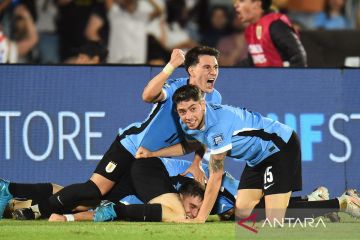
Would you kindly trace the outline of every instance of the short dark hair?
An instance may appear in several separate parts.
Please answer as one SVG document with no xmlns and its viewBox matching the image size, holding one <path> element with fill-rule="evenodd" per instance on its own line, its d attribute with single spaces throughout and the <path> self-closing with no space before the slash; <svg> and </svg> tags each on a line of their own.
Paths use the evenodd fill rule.
<svg viewBox="0 0 360 240">
<path fill-rule="evenodd" d="M 101 43 L 96 41 L 91 41 L 89 40 L 83 45 L 78 48 L 77 53 L 78 54 L 85 54 L 92 58 L 96 56 L 100 57 L 99 58 L 100 63 L 105 63 L 106 59 L 108 55 L 108 51 L 106 47 Z"/>
<path fill-rule="evenodd" d="M 198 197 L 202 200 L 204 199 L 204 195 L 205 189 L 200 183 L 193 179 L 190 178 L 184 182 L 179 189 L 178 192 L 184 196 L 189 196 Z"/>
<path fill-rule="evenodd" d="M 193 85 L 189 84 L 181 87 L 176 90 L 172 98 L 174 104 L 176 105 L 183 101 L 190 101 L 188 100 L 198 101 L 202 99 L 203 97 L 203 95 L 200 89 Z"/>
<path fill-rule="evenodd" d="M 204 55 L 214 56 L 217 60 L 219 58 L 220 54 L 220 52 L 216 49 L 211 47 L 205 46 L 199 46 L 191 49 L 186 53 L 185 58 L 184 65 L 187 72 L 189 73 L 188 68 L 198 63 L 199 63 L 199 56 Z"/>
</svg>

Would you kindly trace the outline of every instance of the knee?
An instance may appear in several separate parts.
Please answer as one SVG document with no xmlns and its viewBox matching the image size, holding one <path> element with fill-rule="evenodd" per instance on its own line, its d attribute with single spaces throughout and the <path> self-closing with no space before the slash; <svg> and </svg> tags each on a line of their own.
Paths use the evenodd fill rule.
<svg viewBox="0 0 360 240">
<path fill-rule="evenodd" d="M 261 201 L 259 200 L 250 200 L 248 201 L 236 201 L 236 208 L 239 209 L 252 209 Z"/>
<path fill-rule="evenodd" d="M 245 202 L 237 201 L 236 204 L 236 209 L 235 213 L 236 217 L 241 218 L 246 218 L 250 216 L 254 208 L 259 202 L 259 200 L 253 200 L 251 201 Z"/>
<path fill-rule="evenodd" d="M 102 196 L 103 196 L 110 191 L 113 187 L 115 183 L 112 181 L 100 175 L 94 175 L 90 178 L 91 179 L 84 184 L 87 184 L 92 185 L 98 189 L 101 195 Z"/>
</svg>

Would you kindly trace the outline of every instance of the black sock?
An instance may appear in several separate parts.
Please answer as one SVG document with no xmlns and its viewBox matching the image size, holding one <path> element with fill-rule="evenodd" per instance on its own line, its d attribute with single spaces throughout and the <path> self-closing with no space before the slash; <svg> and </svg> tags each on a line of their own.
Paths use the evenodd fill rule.
<svg viewBox="0 0 360 240">
<path fill-rule="evenodd" d="M 80 202 L 85 201 L 92 200 L 96 200 L 101 198 L 101 193 L 96 184 L 90 180 L 86 182 L 79 184 L 74 184 L 66 187 L 62 189 L 58 192 L 46 200 L 39 202 L 39 210 L 43 218 L 47 218 L 53 213 L 64 214 L 62 213 L 70 211 L 74 208 L 79 205 Z"/>
<path fill-rule="evenodd" d="M 53 188 L 51 183 L 42 183 L 32 184 L 14 183 L 10 183 L 9 186 L 9 191 L 13 196 L 15 198 L 28 199 L 26 200 L 31 199 L 36 202 L 37 202 L 42 199 L 46 199 L 50 197 L 51 196 L 53 192 Z"/>
<path fill-rule="evenodd" d="M 145 222 L 161 222 L 162 220 L 162 209 L 161 204 L 138 204 L 126 205 L 121 203 L 117 203 L 114 207 L 114 209 L 117 215 L 117 219 L 120 220 L 130 221 Z"/>
<path fill-rule="evenodd" d="M 289 218 L 294 218 L 304 220 L 302 219 L 309 218 L 314 218 L 325 215 L 325 214 L 333 212 L 338 212 L 340 209 L 340 207 L 338 199 L 330 199 L 332 200 L 316 201 L 294 201 L 290 202 L 286 213 L 286 217 Z"/>
<path fill-rule="evenodd" d="M 326 214 L 332 212 L 336 212 L 340 210 L 339 201 L 336 199 L 321 201 L 307 201 L 307 198 L 303 199 L 302 197 L 290 197 L 289 203 L 285 217 L 290 218 L 297 218 L 301 219 L 313 217 L 315 218 Z M 257 220 L 262 220 L 266 219 L 265 206 L 265 200 L 263 197 L 255 207 L 253 213 L 257 213 Z"/>
<path fill-rule="evenodd" d="M 259 209 L 263 208 L 264 210 L 265 206 L 265 198 L 263 198 L 265 197 L 261 198 L 259 202 L 255 207 L 255 209 Z M 305 201 L 307 200 L 302 198 L 302 197 L 297 196 L 295 197 L 290 197 L 289 203 L 293 201 Z"/>
</svg>

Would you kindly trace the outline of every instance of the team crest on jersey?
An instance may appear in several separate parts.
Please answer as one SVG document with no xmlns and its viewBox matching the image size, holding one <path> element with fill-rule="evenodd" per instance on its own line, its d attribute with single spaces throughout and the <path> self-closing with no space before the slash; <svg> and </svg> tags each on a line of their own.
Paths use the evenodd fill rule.
<svg viewBox="0 0 360 240">
<path fill-rule="evenodd" d="M 219 135 L 215 135 L 213 138 L 213 142 L 215 146 L 216 146 L 220 145 L 223 141 L 223 134 L 217 134 Z"/>
<path fill-rule="evenodd" d="M 107 173 L 112 173 L 116 167 L 118 165 L 112 161 L 108 163 L 105 169 Z"/>
<path fill-rule="evenodd" d="M 262 35 L 262 26 L 260 25 L 259 24 L 256 28 L 256 36 L 258 40 L 260 40 Z"/>
</svg>

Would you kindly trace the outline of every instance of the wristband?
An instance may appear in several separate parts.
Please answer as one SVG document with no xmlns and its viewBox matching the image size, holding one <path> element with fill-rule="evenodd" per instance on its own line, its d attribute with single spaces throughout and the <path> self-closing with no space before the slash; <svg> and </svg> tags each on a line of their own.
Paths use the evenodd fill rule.
<svg viewBox="0 0 360 240">
<path fill-rule="evenodd" d="M 174 68 L 169 62 L 163 69 L 162 72 L 163 72 L 169 76 L 172 74 L 175 69 Z"/>
<path fill-rule="evenodd" d="M 67 222 L 74 222 L 75 220 L 74 215 L 72 214 L 67 214 L 63 215 L 66 219 Z"/>
</svg>

